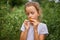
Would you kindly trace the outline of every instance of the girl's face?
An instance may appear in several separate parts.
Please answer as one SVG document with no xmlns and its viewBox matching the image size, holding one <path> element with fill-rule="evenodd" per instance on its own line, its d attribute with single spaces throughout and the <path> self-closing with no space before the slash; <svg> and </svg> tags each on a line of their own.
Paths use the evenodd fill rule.
<svg viewBox="0 0 60 40">
<path fill-rule="evenodd" d="M 38 18 L 39 14 L 34 6 L 28 6 L 30 7 L 26 7 L 26 12 L 28 19 L 31 18 L 37 20 L 38 20 Z"/>
</svg>

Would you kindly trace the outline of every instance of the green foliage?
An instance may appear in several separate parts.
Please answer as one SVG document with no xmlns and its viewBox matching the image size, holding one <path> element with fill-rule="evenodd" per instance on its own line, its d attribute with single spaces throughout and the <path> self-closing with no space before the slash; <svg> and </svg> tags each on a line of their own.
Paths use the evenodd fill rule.
<svg viewBox="0 0 60 40">
<path fill-rule="evenodd" d="M 58 2 L 57 4 L 53 2 L 46 2 L 48 3 L 43 3 L 46 5 L 41 4 L 42 6 L 44 18 L 43 16 L 43 22 L 45 22 L 47 24 L 49 32 L 49 34 L 46 40 L 59 40 L 60 38 L 59 34 L 60 35 L 59 29 L 60 31 L 60 14 L 59 16 L 60 12 L 60 4 Z"/>
<path fill-rule="evenodd" d="M 27 2 L 27 0 L 9 0 L 9 4 L 13 7 L 16 6 L 18 6 Z"/>
<path fill-rule="evenodd" d="M 23 6 L 20 6 L 22 7 L 18 9 L 16 6 L 14 11 L 13 9 L 10 13 L 9 11 L 8 13 L 7 8 L 4 8 L 0 10 L 0 21 L 1 27 L 0 25 L 1 37 L 0 35 L 1 38 L 0 39 L 3 40 L 19 40 L 20 32 L 20 28 L 23 22 L 26 17 L 23 16 L 25 16 L 23 8 Z"/>
<path fill-rule="evenodd" d="M 26 16 L 24 10 L 24 5 L 22 5 L 18 7 L 14 6 L 14 8 L 10 9 L 10 5 L 5 2 L 1 2 L 0 5 L 0 40 L 19 40 L 20 36 L 20 29 L 23 22 L 27 17 Z M 60 39 L 60 35 L 59 37 L 60 33 L 59 30 L 60 32 L 60 14 L 59 16 L 60 10 L 60 3 L 57 3 L 57 4 L 53 2 L 48 2 L 42 1 L 41 6 L 43 11 L 43 15 L 42 22 L 46 23 L 48 27 L 49 33 L 49 34 L 46 39 L 47 40 L 59 40 Z"/>
</svg>

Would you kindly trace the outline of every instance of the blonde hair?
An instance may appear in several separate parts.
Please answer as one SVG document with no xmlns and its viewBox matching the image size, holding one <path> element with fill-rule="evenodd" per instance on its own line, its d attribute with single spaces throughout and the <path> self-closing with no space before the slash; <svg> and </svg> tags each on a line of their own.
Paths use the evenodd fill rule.
<svg viewBox="0 0 60 40">
<path fill-rule="evenodd" d="M 41 21 L 42 15 L 41 16 L 42 12 L 41 8 L 38 2 L 27 2 L 25 5 L 25 13 L 26 11 L 26 7 L 33 6 L 34 6 L 39 14 L 40 15 L 38 19 Z"/>
</svg>

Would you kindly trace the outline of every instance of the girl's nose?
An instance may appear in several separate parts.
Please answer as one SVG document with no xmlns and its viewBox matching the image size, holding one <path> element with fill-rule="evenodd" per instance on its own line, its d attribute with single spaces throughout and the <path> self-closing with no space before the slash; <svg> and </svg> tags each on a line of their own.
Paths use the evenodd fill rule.
<svg viewBox="0 0 60 40">
<path fill-rule="evenodd" d="M 31 16 L 33 15 L 29 14 L 29 18 L 33 17 Z"/>
</svg>

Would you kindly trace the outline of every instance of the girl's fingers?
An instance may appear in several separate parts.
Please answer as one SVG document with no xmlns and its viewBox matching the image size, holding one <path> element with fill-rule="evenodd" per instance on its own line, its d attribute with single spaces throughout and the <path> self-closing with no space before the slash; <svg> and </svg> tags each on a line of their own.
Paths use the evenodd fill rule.
<svg viewBox="0 0 60 40">
<path fill-rule="evenodd" d="M 38 25 L 39 23 L 37 20 L 33 19 L 31 20 L 34 22 L 30 22 L 34 24 L 32 25 Z"/>
<path fill-rule="evenodd" d="M 30 24 L 28 20 L 25 20 L 24 23 L 25 28 L 28 29 L 29 29 L 29 26 Z"/>
<path fill-rule="evenodd" d="M 29 22 L 28 20 L 25 20 L 24 23 Z"/>
<path fill-rule="evenodd" d="M 29 20 L 25 20 L 24 22 L 25 24 L 29 24 L 30 23 Z"/>
</svg>

